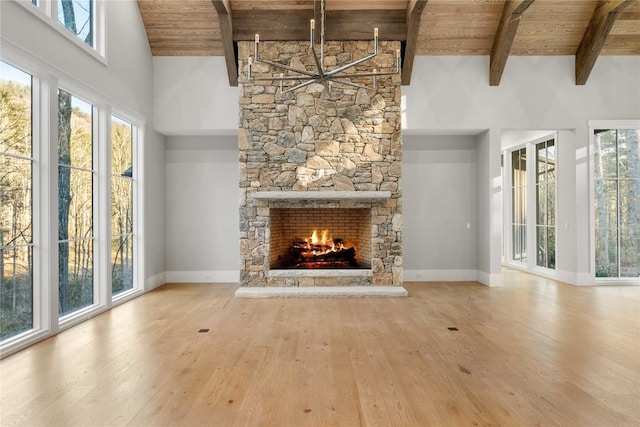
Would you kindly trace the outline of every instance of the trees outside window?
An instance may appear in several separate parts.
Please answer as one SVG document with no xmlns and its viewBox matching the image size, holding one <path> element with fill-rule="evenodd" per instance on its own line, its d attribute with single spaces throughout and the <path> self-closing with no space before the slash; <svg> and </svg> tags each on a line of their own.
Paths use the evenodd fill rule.
<svg viewBox="0 0 640 427">
<path fill-rule="evenodd" d="M 537 270 L 538 273 L 551 274 L 551 272 L 542 272 L 538 267 L 555 270 L 556 265 L 556 194 L 557 152 L 557 134 L 545 131 L 543 135 L 526 143 L 521 147 L 515 148 L 509 153 L 510 183 L 511 188 L 510 197 L 506 205 L 510 207 L 510 225 L 511 251 L 506 262 L 512 262 L 514 267 L 523 268 L 529 271 Z"/>
<path fill-rule="evenodd" d="M 526 173 L 527 169 L 526 160 L 526 147 L 512 152 L 511 168 L 512 206 L 512 214 L 511 218 L 512 226 L 512 260 L 522 262 L 527 262 L 527 184 Z"/>
<path fill-rule="evenodd" d="M 58 76 L 35 58 L 26 59 L 14 52 L 0 60 L 0 357 L 45 337 L 142 292 L 143 230 L 137 231 L 137 196 L 142 197 L 139 162 L 144 136 L 142 125 L 144 118 L 94 91 L 68 76 Z M 38 2 L 40 6 L 55 6 L 55 2 Z M 32 74 L 20 70 L 24 65 Z"/>
<path fill-rule="evenodd" d="M 89 46 L 94 46 L 93 35 L 94 20 L 93 18 L 94 0 L 58 0 L 57 4 L 58 22 Z"/>
<path fill-rule="evenodd" d="M 17 3 L 33 14 L 38 19 L 43 21 L 82 49 L 106 64 L 105 58 L 106 50 L 105 38 L 106 34 L 105 22 L 106 18 L 106 4 L 116 0 L 17 0 Z"/>
<path fill-rule="evenodd" d="M 640 129 L 600 129 L 594 131 L 594 185 L 595 229 L 595 277 L 606 278 L 627 278 L 640 276 Z"/>
<path fill-rule="evenodd" d="M 555 224 L 556 198 L 556 181 L 555 177 L 556 165 L 556 157 L 555 140 L 552 139 L 536 144 L 536 208 L 537 213 L 536 217 L 536 265 L 545 268 L 555 269 L 555 244 L 556 228 Z"/>
<path fill-rule="evenodd" d="M 32 173 L 33 167 L 32 138 L 32 76 L 4 62 L 0 62 L 0 341 L 29 330 L 33 327 L 33 256 L 32 213 L 33 185 Z"/>
<path fill-rule="evenodd" d="M 115 295 L 133 288 L 134 260 L 134 196 L 133 141 L 132 124 L 112 115 L 111 122 L 111 236 L 112 240 L 111 249 L 111 263 L 112 293 Z"/>
<path fill-rule="evenodd" d="M 93 202 L 93 133 L 92 106 L 84 101 L 63 90 L 58 90 L 58 235 L 59 315 L 65 315 L 92 304 L 93 300 L 93 249 L 94 245 L 93 228 L 94 215 Z"/>
</svg>

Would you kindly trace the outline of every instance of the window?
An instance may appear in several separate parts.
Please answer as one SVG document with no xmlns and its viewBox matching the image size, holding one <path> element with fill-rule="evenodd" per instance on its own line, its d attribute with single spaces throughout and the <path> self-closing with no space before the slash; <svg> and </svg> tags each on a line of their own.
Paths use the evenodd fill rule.
<svg viewBox="0 0 640 427">
<path fill-rule="evenodd" d="M 512 189 L 512 258 L 514 261 L 527 262 L 527 257 L 527 187 L 526 172 L 527 168 L 526 163 L 526 147 L 512 152 L 512 179 L 511 183 Z"/>
<path fill-rule="evenodd" d="M 536 204 L 537 210 L 536 233 L 536 246 L 537 252 L 536 265 L 545 268 L 555 269 L 555 238 L 556 234 L 555 219 L 555 210 L 556 205 L 555 196 L 555 175 L 556 159 L 555 140 L 551 139 L 546 141 L 536 144 Z"/>
<path fill-rule="evenodd" d="M 58 95 L 58 238 L 59 314 L 64 315 L 93 304 L 93 248 L 94 244 L 93 231 L 93 219 L 94 215 L 93 202 L 93 131 L 92 106 L 84 101 L 60 89 Z"/>
<path fill-rule="evenodd" d="M 111 123 L 111 264 L 112 295 L 116 295 L 133 288 L 134 261 L 134 194 L 133 141 L 132 124 L 112 115 Z"/>
<path fill-rule="evenodd" d="M 640 276 L 640 154 L 639 129 L 596 129 L 594 133 L 594 177 L 595 239 L 595 276 L 603 278 L 627 278 Z"/>
<path fill-rule="evenodd" d="M 37 59 L 15 49 L 3 51 L 0 66 L 0 357 L 10 354 L 140 294 L 144 289 L 143 265 L 144 229 L 137 228 L 140 214 L 136 200 L 143 197 L 140 174 L 144 134 L 144 118 L 92 90 L 69 76 L 61 76 Z M 38 2 L 38 7 L 55 5 L 48 2 Z M 22 1 L 30 8 L 36 9 L 30 2 Z M 23 66 L 28 67 L 29 73 L 19 70 Z"/>
<path fill-rule="evenodd" d="M 93 37 L 93 0 L 58 0 L 57 4 L 58 18 L 58 22 L 64 26 L 68 30 L 89 46 L 94 46 Z"/>
<path fill-rule="evenodd" d="M 101 61 L 105 63 L 105 14 L 106 0 L 51 0 L 45 1 L 35 0 L 21 1 L 17 2 L 68 39 Z"/>
<path fill-rule="evenodd" d="M 29 330 L 33 328 L 33 237 L 32 221 L 33 217 L 32 204 L 33 196 L 32 107 L 32 76 L 4 62 L 0 62 L 0 262 L 0 341 Z"/>
<path fill-rule="evenodd" d="M 557 162 L 557 133 L 549 131 L 542 131 L 539 137 L 531 138 L 522 146 L 515 148 L 509 153 L 507 169 L 511 171 L 504 184 L 512 186 L 505 205 L 511 209 L 505 213 L 510 217 L 507 223 L 510 227 L 506 231 L 505 243 L 510 240 L 510 245 L 505 244 L 505 250 L 510 251 L 507 255 L 507 263 L 512 263 L 512 266 L 545 275 L 555 276 L 555 272 L 545 271 L 541 269 L 555 270 L 557 265 L 556 254 L 556 196 Z"/>
</svg>

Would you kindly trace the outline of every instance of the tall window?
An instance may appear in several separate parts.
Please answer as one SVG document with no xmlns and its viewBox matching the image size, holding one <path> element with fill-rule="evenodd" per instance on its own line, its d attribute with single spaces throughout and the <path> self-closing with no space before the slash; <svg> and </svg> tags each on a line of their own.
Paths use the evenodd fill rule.
<svg viewBox="0 0 640 427">
<path fill-rule="evenodd" d="M 137 196 L 142 197 L 140 160 L 144 134 L 140 126 L 145 119 L 121 106 L 116 106 L 118 117 L 112 115 L 113 102 L 68 76 L 61 76 L 34 57 L 27 58 L 34 71 L 33 76 L 8 63 L 14 61 L 21 64 L 20 52 L 10 52 L 0 62 L 0 358 L 81 321 L 85 318 L 143 292 L 141 260 L 144 249 L 144 230 L 137 228 Z M 57 1 L 41 1 L 35 6 L 28 1 L 18 2 L 26 8 L 56 9 Z M 50 90 L 57 87 L 57 97 L 51 103 Z M 39 68 L 48 72 L 38 74 Z"/>
<path fill-rule="evenodd" d="M 555 197 L 556 193 L 555 188 L 556 157 L 555 140 L 552 139 L 536 144 L 536 205 L 537 209 L 536 232 L 536 253 L 537 251 L 536 263 L 538 266 L 555 269 L 555 238 L 556 234 L 555 219 Z"/>
<path fill-rule="evenodd" d="M 60 89 L 58 95 L 58 232 L 59 315 L 64 315 L 93 304 L 93 250 L 94 246 L 93 227 L 93 134 L 92 105 Z"/>
<path fill-rule="evenodd" d="M 527 217 L 527 213 L 526 156 L 526 147 L 512 152 L 512 235 L 512 258 L 514 261 L 527 262 L 527 240 L 526 235 Z"/>
<path fill-rule="evenodd" d="M 639 129 L 607 129 L 595 131 L 594 140 L 595 216 L 595 261 L 596 277 L 620 278 L 640 276 L 640 154 Z"/>
<path fill-rule="evenodd" d="M 58 22 L 62 24 L 68 30 L 74 34 L 89 46 L 94 46 L 93 35 L 93 12 L 94 0 L 58 0 L 57 4 L 58 18 Z"/>
<path fill-rule="evenodd" d="M 134 182 L 132 124 L 112 115 L 111 124 L 111 232 L 112 236 L 111 255 L 112 294 L 117 294 L 133 288 L 134 261 L 134 232 L 133 211 L 134 207 L 133 192 L 133 186 Z"/>
<path fill-rule="evenodd" d="M 33 261 L 32 210 L 33 188 L 32 172 L 33 168 L 32 137 L 32 76 L 0 61 L 0 262 L 0 341 L 29 330 L 33 327 Z"/>
</svg>

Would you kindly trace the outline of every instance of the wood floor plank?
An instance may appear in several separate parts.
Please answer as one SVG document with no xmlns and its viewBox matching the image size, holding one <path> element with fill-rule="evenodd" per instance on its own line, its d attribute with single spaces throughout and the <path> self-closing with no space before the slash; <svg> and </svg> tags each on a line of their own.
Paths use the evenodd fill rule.
<svg viewBox="0 0 640 427">
<path fill-rule="evenodd" d="M 0 426 L 100 425 L 127 426 L 340 426 L 385 425 L 433 426 L 450 425 L 552 425 L 575 426 L 638 425 L 640 418 L 640 288 L 610 286 L 579 288 L 506 269 L 504 288 L 488 288 L 473 282 L 406 283 L 409 298 L 346 298 L 249 300 L 234 298 L 235 284 L 168 284 L 0 361 Z"/>
</svg>

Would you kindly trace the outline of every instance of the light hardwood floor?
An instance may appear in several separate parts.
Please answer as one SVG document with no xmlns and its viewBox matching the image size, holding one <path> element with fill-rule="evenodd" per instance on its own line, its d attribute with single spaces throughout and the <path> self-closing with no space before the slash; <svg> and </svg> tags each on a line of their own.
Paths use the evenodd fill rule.
<svg viewBox="0 0 640 427">
<path fill-rule="evenodd" d="M 1 426 L 91 426 L 114 425 L 149 426 L 231 426 L 235 425 L 296 426 L 399 426 L 529 425 L 606 426 L 640 425 L 640 287 L 607 287 L 579 288 L 512 271 L 505 271 L 505 287 L 491 289 L 475 283 L 407 283 L 408 299 L 285 299 L 260 300 L 234 299 L 234 285 L 187 284 L 167 285 L 1 361 L 0 366 Z"/>
</svg>

